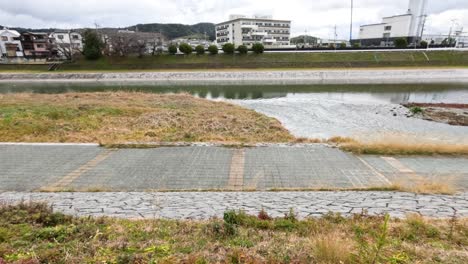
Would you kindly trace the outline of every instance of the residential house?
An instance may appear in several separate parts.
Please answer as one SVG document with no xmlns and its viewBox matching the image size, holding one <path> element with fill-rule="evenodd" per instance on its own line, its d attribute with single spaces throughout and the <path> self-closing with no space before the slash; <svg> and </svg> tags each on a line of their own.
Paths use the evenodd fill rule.
<svg viewBox="0 0 468 264">
<path fill-rule="evenodd" d="M 48 35 L 52 43 L 52 53 L 57 55 L 59 57 L 67 59 L 71 59 L 73 55 L 81 52 L 83 47 L 83 39 L 81 34 L 77 32 L 73 31 L 56 31 Z"/>
<path fill-rule="evenodd" d="M 194 48 L 199 45 L 201 45 L 205 47 L 206 48 L 208 48 L 210 45 L 215 44 L 214 42 L 206 39 L 200 38 L 178 38 L 171 41 L 174 44 L 179 45 L 182 43 L 186 43 L 193 47 Z"/>
<path fill-rule="evenodd" d="M 23 46 L 24 52 L 25 57 L 30 58 L 34 58 L 34 59 L 38 58 L 42 59 L 51 57 L 51 50 L 52 42 L 50 38 L 48 33 L 38 32 L 26 32 L 21 35 L 21 42 Z"/>
<path fill-rule="evenodd" d="M 11 58 L 22 57 L 24 56 L 23 52 L 23 48 L 21 42 L 21 35 L 16 31 L 15 30 L 3 29 L 4 30 L 0 30 L 0 57 L 5 58 Z"/>
<path fill-rule="evenodd" d="M 100 30 L 105 47 L 105 53 L 109 55 L 125 56 L 130 55 L 137 55 L 141 56 L 147 54 L 154 54 L 162 51 L 167 48 L 167 40 L 161 33 L 141 32 L 126 30 Z"/>
</svg>

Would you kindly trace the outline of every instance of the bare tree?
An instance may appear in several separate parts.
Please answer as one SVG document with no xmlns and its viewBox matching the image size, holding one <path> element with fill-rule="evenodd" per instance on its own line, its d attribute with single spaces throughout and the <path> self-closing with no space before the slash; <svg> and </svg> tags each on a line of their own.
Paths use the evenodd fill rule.
<svg viewBox="0 0 468 264">
<path fill-rule="evenodd" d="M 141 57 L 148 53 L 155 54 L 160 46 L 162 46 L 162 38 L 159 34 L 151 33 L 138 32 L 128 31 L 115 31 L 113 32 L 107 32 L 106 44 L 109 55 L 120 56 L 126 56 L 135 54 Z"/>
<path fill-rule="evenodd" d="M 73 56 L 76 54 L 81 53 L 83 52 L 82 45 L 80 37 L 76 38 L 80 41 L 75 41 L 75 40 L 74 36 L 78 33 L 74 33 L 75 35 L 72 35 L 72 31 L 69 31 L 65 34 L 64 34 L 54 33 L 55 37 L 62 35 L 62 38 L 60 39 L 55 38 L 52 43 L 52 45 L 51 49 L 55 51 L 57 55 L 63 57 L 68 60 L 73 60 Z M 65 39 L 64 35 L 68 36 Z"/>
</svg>

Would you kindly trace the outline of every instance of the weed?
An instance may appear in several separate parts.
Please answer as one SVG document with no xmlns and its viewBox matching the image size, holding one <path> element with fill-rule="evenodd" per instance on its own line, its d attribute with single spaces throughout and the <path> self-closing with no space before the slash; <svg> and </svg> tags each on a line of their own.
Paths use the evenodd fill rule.
<svg viewBox="0 0 468 264">
<path fill-rule="evenodd" d="M 415 115 L 417 114 L 421 114 L 425 111 L 420 107 L 416 106 L 415 107 L 411 107 L 410 110 L 411 113 Z"/>
<path fill-rule="evenodd" d="M 369 234 L 365 230 L 358 226 L 355 227 L 355 234 L 356 240 L 358 244 L 358 254 L 353 255 L 359 263 L 372 263 L 370 264 L 380 263 L 384 258 L 382 255 L 383 248 L 387 245 L 388 241 L 387 239 L 388 235 L 388 227 L 390 219 L 390 216 L 387 214 L 384 219 L 384 221 L 380 228 L 377 232 L 370 232 L 370 240 L 365 236 Z"/>
<path fill-rule="evenodd" d="M 345 239 L 341 238 L 340 234 L 335 232 L 331 232 L 331 233 L 320 235 L 313 240 L 312 252 L 314 257 L 314 260 L 318 263 L 351 263 L 351 254 L 352 250 L 350 241 Z"/>
<path fill-rule="evenodd" d="M 436 177 L 425 177 L 414 174 L 410 174 L 405 178 L 399 181 L 395 181 L 391 187 L 393 189 L 399 191 L 415 193 L 424 194 L 439 194 L 452 195 L 456 193 L 455 182 L 454 178 L 450 177 L 442 177 L 444 178 Z"/>
<path fill-rule="evenodd" d="M 432 220 L 410 215 L 407 220 L 396 220 L 363 214 L 348 218 L 337 215 L 330 214 L 323 218 L 299 219 L 291 217 L 284 217 L 262 220 L 256 215 L 249 215 L 239 211 L 227 211 L 223 220 L 213 219 L 206 221 L 141 220 L 137 221 L 106 218 L 58 218 L 49 216 L 54 214 L 48 205 L 24 203 L 19 205 L 0 205 L 0 263 L 181 263 L 354 263 L 358 264 L 379 263 L 399 264 L 404 263 L 465 263 L 468 244 L 468 225 L 466 219 L 446 220 Z"/>
<path fill-rule="evenodd" d="M 438 238 L 440 235 L 440 231 L 433 226 L 425 222 L 425 221 L 420 215 L 412 214 L 413 215 L 408 215 L 406 221 L 405 220 L 406 225 L 402 232 L 402 239 L 412 241 L 417 241 L 424 237 L 425 238 Z"/>
<path fill-rule="evenodd" d="M 408 140 L 404 138 L 392 138 L 390 137 L 385 139 L 362 142 L 353 139 L 341 138 L 328 140 L 329 143 L 336 144 L 340 149 L 354 153 L 359 154 L 382 155 L 468 155 L 468 145 L 464 144 L 455 144 L 436 142 L 426 142 L 419 140 L 415 143 L 417 141 Z"/>
<path fill-rule="evenodd" d="M 264 209 L 265 208 L 262 208 L 258 215 L 258 219 L 266 221 L 272 220 L 272 219 Z"/>
</svg>

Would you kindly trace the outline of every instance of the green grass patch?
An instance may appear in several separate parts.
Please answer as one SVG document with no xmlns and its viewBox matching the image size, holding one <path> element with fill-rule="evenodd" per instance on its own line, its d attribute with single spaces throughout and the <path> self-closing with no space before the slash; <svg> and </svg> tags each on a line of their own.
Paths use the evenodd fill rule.
<svg viewBox="0 0 468 264">
<path fill-rule="evenodd" d="M 165 70 L 190 69 L 194 70 L 215 69 L 276 69 L 325 68 L 355 68 L 378 67 L 442 67 L 453 66 L 464 67 L 468 66 L 468 52 L 462 51 L 424 51 L 390 52 L 373 51 L 365 52 L 296 53 L 292 52 L 284 53 L 267 53 L 263 54 L 231 55 L 220 54 L 216 55 L 163 55 L 139 57 L 105 57 L 95 61 L 88 61 L 83 59 L 70 63 L 66 63 L 60 66 L 58 72 L 81 71 L 121 71 L 144 70 Z M 47 66 L 41 65 L 0 65 L 0 72 L 31 71 L 47 71 Z"/>
<path fill-rule="evenodd" d="M 409 216 L 407 220 L 393 220 L 384 216 L 369 216 L 364 213 L 347 218 L 332 213 L 321 218 L 297 219 L 292 211 L 283 217 L 275 218 L 265 218 L 266 211 L 256 216 L 234 211 L 226 212 L 223 219 L 214 219 L 207 221 L 182 221 L 154 220 L 136 221 L 107 218 L 78 218 L 52 212 L 51 208 L 45 204 L 24 203 L 17 205 L 0 205 L 0 263 L 266 263 L 463 263 L 466 259 L 468 240 L 468 225 L 466 219 L 430 220 L 417 216 Z"/>
</svg>

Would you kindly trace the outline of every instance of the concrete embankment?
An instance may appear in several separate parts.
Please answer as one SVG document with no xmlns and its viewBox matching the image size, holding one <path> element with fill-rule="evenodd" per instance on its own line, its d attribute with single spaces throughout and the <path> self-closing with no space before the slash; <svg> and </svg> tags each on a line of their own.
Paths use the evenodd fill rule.
<svg viewBox="0 0 468 264">
<path fill-rule="evenodd" d="M 370 70 L 300 70 L 268 71 L 190 71 L 168 72 L 127 72 L 113 73 L 109 72 L 103 73 L 0 73 L 0 82 L 119 82 L 153 82 L 156 84 L 211 84 L 323 84 L 378 84 L 405 83 L 409 84 L 428 83 L 468 83 L 468 69 L 374 69 Z"/>
</svg>

